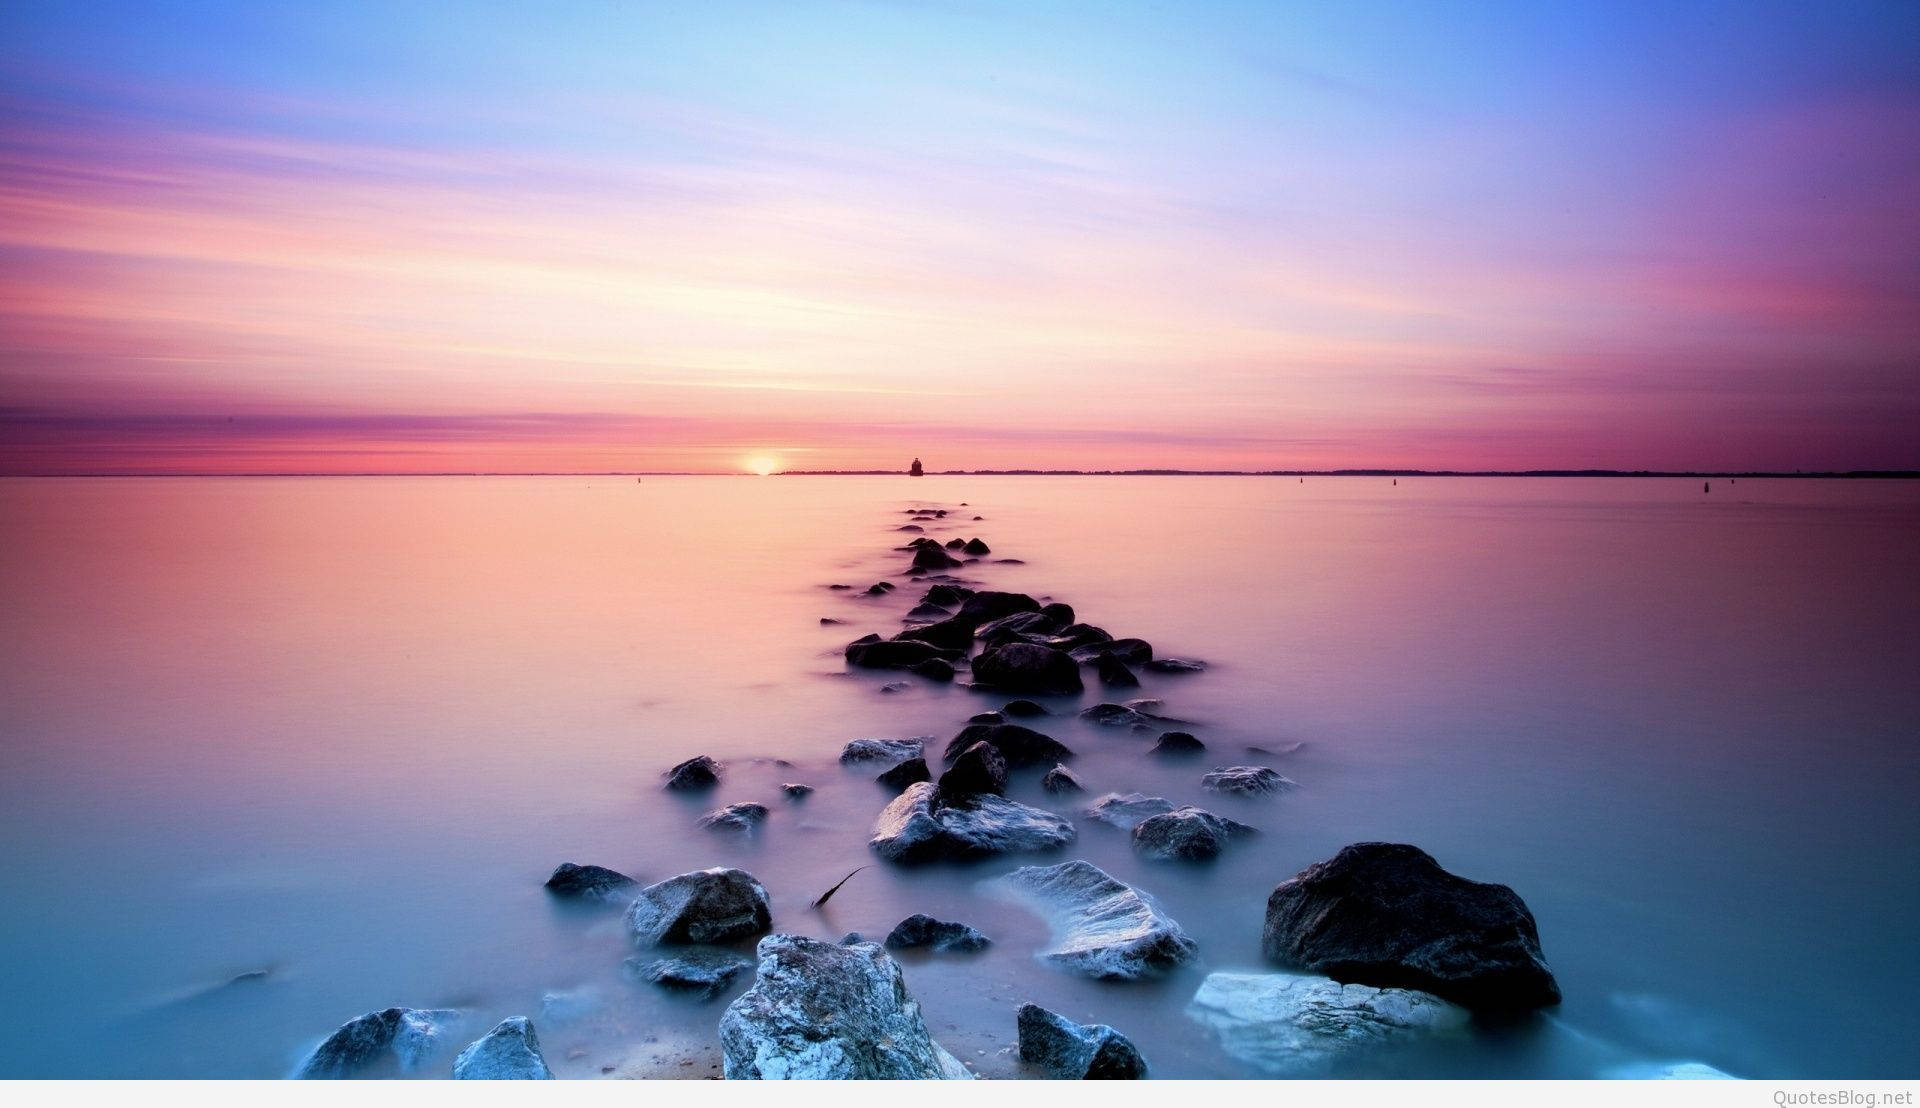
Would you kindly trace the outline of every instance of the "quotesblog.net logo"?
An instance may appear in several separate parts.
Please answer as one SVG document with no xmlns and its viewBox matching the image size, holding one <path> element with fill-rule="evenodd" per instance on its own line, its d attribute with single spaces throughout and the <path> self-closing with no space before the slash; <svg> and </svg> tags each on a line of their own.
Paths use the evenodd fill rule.
<svg viewBox="0 0 1920 1108">
<path fill-rule="evenodd" d="M 1874 1092 L 1849 1089 L 1827 1091 L 1798 1091 L 1774 1090 L 1773 1103 L 1784 1108 L 1791 1106 L 1822 1106 L 1826 1108 L 1880 1108 L 1915 1104 L 1913 1091 L 1887 1092 Z"/>
</svg>

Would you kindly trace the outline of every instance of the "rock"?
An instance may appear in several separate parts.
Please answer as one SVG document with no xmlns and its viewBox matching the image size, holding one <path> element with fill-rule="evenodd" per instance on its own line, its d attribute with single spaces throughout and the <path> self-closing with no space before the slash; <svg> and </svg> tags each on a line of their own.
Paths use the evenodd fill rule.
<svg viewBox="0 0 1920 1108">
<path fill-rule="evenodd" d="M 1207 668 L 1206 663 L 1195 660 L 1168 657 L 1164 658 L 1151 659 L 1143 663 L 1145 668 L 1158 673 L 1179 675 L 1201 672 Z"/>
<path fill-rule="evenodd" d="M 906 614 L 905 619 L 911 621 L 936 622 L 950 618 L 952 613 L 949 609 L 936 605 L 922 603 L 917 605 Z"/>
<path fill-rule="evenodd" d="M 964 548 L 966 541 L 957 537 L 947 541 L 944 545 L 945 549 L 950 550 L 960 550 Z"/>
<path fill-rule="evenodd" d="M 1188 1008 L 1188 1015 L 1212 1029 L 1226 1053 L 1269 1073 L 1285 1073 L 1316 1069 L 1347 1051 L 1414 1039 L 1425 1034 L 1465 1031 L 1471 1018 L 1464 1009 L 1424 992 L 1339 983 L 1326 978 L 1279 974 L 1212 973 L 1203 982 Z"/>
<path fill-rule="evenodd" d="M 1144 664 L 1152 659 L 1152 646 L 1144 640 L 1136 638 L 1122 638 L 1098 643 L 1091 643 L 1073 650 L 1072 654 L 1079 661 L 1097 661 L 1102 658 L 1111 658 L 1125 663 Z"/>
<path fill-rule="evenodd" d="M 988 712 L 976 713 L 966 721 L 971 724 L 996 724 L 1006 722 L 1000 712 Z"/>
<path fill-rule="evenodd" d="M 840 945 L 845 946 L 850 946 L 865 941 L 861 933 L 857 931 L 853 931 L 847 933 L 840 941 Z"/>
<path fill-rule="evenodd" d="M 914 641 L 931 644 L 944 650 L 963 651 L 971 648 L 974 640 L 974 623 L 958 617 L 948 619 L 903 631 L 894 637 L 896 641 Z"/>
<path fill-rule="evenodd" d="M 845 658 L 849 664 L 863 668 L 889 668 L 906 669 L 941 656 L 943 650 L 927 642 L 911 640 L 879 640 L 876 636 L 850 642 L 845 649 Z"/>
<path fill-rule="evenodd" d="M 991 553 L 990 547 L 977 537 L 968 540 L 962 548 L 965 553 L 974 556 L 984 556 Z"/>
<path fill-rule="evenodd" d="M 931 772 L 923 757 L 915 757 L 899 763 L 875 777 L 876 782 L 898 792 L 915 783 L 931 781 Z"/>
<path fill-rule="evenodd" d="M 1042 635 L 1050 633 L 1057 625 L 1043 612 L 1018 612 L 980 625 L 975 634 L 984 642 L 994 645 L 1009 641 L 1019 641 L 1023 635 Z"/>
<path fill-rule="evenodd" d="M 1191 733 L 1182 731 L 1169 731 L 1161 734 L 1150 753 L 1165 756 L 1186 756 L 1199 754 L 1206 750 L 1205 744 Z"/>
<path fill-rule="evenodd" d="M 1063 602 L 1051 602 L 1042 606 L 1041 613 L 1059 627 L 1070 626 L 1076 622 L 1076 616 L 1073 607 Z"/>
<path fill-rule="evenodd" d="M 882 694 L 895 694 L 906 691 L 912 687 L 909 683 L 901 681 L 899 682 L 889 682 L 880 686 L 878 692 Z"/>
<path fill-rule="evenodd" d="M 1148 817 L 1171 812 L 1175 807 L 1167 798 L 1149 796 L 1136 792 L 1121 794 L 1109 792 L 1096 799 L 1085 811 L 1088 818 L 1128 831 Z"/>
<path fill-rule="evenodd" d="M 595 865 L 580 865 L 564 861 L 552 873 L 543 886 L 551 892 L 559 896 L 608 901 L 624 902 L 639 885 L 635 880 L 616 871 Z"/>
<path fill-rule="evenodd" d="M 922 598 L 924 603 L 948 608 L 962 604 L 974 594 L 972 589 L 952 584 L 939 584 L 931 587 Z"/>
<path fill-rule="evenodd" d="M 1136 852 L 1149 859 L 1201 861 L 1217 857 L 1233 839 L 1256 833 L 1254 828 L 1193 806 L 1185 806 L 1170 812 L 1149 816 L 1135 825 L 1130 834 Z"/>
<path fill-rule="evenodd" d="M 553 1076 L 544 1060 L 532 1022 L 524 1017 L 512 1017 L 503 1021 L 485 1036 L 470 1045 L 458 1055 L 453 1065 L 452 1078 L 458 1080 L 552 1080 Z"/>
<path fill-rule="evenodd" d="M 1069 1080 L 1144 1079 L 1147 1075 L 1147 1064 L 1130 1040 L 1107 1025 L 1081 1025 L 1030 1002 L 1021 1006 L 1017 1015 L 1019 1057 L 1022 1062 L 1042 1068 L 1050 1077 Z"/>
<path fill-rule="evenodd" d="M 390 1065 L 401 1071 L 412 1070 L 432 1052 L 443 1038 L 459 1024 L 460 1012 L 445 1009 L 425 1010 L 395 1007 L 364 1014 L 345 1023 L 320 1043 L 292 1074 L 295 1079 L 350 1079 Z"/>
<path fill-rule="evenodd" d="M 699 819 L 699 825 L 707 829 L 733 832 L 750 833 L 767 818 L 769 811 L 767 807 L 757 803 L 747 802 L 729 805 L 708 813 Z"/>
<path fill-rule="evenodd" d="M 841 583 L 827 585 L 830 590 L 851 590 L 853 586 Z"/>
<path fill-rule="evenodd" d="M 815 791 L 813 786 L 801 783 L 782 783 L 779 788 L 788 798 L 796 800 L 804 798 Z"/>
<path fill-rule="evenodd" d="M 1081 719 L 1100 726 L 1146 728 L 1151 726 L 1152 717 L 1124 705 L 1109 703 L 1100 703 L 1082 710 L 1079 714 Z"/>
<path fill-rule="evenodd" d="M 547 991 L 542 994 L 540 1009 L 540 1020 L 548 1026 L 564 1026 L 577 1023 L 604 1010 L 606 1006 L 606 998 L 594 987 L 587 986 L 575 989 Z"/>
<path fill-rule="evenodd" d="M 1054 849 L 1071 843 L 1076 835 L 1071 823 L 1059 816 L 990 794 L 978 794 L 949 804 L 932 782 L 913 783 L 879 814 L 869 846 L 884 859 L 904 863 L 982 857 L 1005 853 Z"/>
<path fill-rule="evenodd" d="M 1014 558 L 1001 558 L 995 560 L 995 564 L 1012 565 L 1023 565 L 1027 564 L 1024 559 Z"/>
<path fill-rule="evenodd" d="M 950 802 L 966 797 L 981 794 L 1004 795 L 1007 784 L 1007 765 L 1005 760 L 991 743 L 980 740 L 964 750 L 954 761 L 951 767 L 939 778 L 938 786 L 941 797 Z"/>
<path fill-rule="evenodd" d="M 935 546 L 922 546 L 916 551 L 912 560 L 913 568 L 919 570 L 943 570 L 958 567 L 964 563 L 948 554 L 943 548 Z"/>
<path fill-rule="evenodd" d="M 926 740 L 921 738 L 903 739 L 882 739 L 864 738 L 850 741 L 844 746 L 838 760 L 844 765 L 877 761 L 897 762 L 922 755 Z"/>
<path fill-rule="evenodd" d="M 1096 672 L 1103 685 L 1114 688 L 1136 688 L 1140 685 L 1138 679 L 1125 663 L 1110 655 L 1103 655 L 1096 659 Z"/>
<path fill-rule="evenodd" d="M 626 959 L 626 969 L 635 978 L 667 988 L 691 993 L 710 999 L 727 989 L 739 974 L 753 964 L 749 960 L 724 949 L 703 949 L 668 958 L 651 959 L 636 957 Z"/>
<path fill-rule="evenodd" d="M 1014 642 L 987 649 L 973 660 L 973 671 L 976 682 L 1013 692 L 1047 694 L 1068 694 L 1081 692 L 1084 687 L 1078 665 L 1070 656 L 1052 648 L 1030 643 Z"/>
<path fill-rule="evenodd" d="M 820 617 L 819 621 L 819 625 L 824 626 L 834 626 L 841 625 L 845 622 L 837 618 L 826 617 Z"/>
<path fill-rule="evenodd" d="M 904 532 L 920 533 L 924 531 L 924 528 L 917 524 L 909 523 L 896 528 L 897 531 Z"/>
<path fill-rule="evenodd" d="M 985 517 L 978 515 L 972 516 L 972 521 L 982 521 Z"/>
<path fill-rule="evenodd" d="M 1016 699 L 1007 702 L 1001 710 L 1003 714 L 1009 717 L 1022 718 L 1044 716 L 1052 714 L 1045 707 L 1031 700 L 1023 699 Z"/>
<path fill-rule="evenodd" d="M 710 788 L 718 784 L 720 779 L 720 765 L 710 757 L 701 755 L 679 763 L 664 774 L 666 781 L 665 787 L 674 790 L 693 790 Z"/>
<path fill-rule="evenodd" d="M 1331 859 L 1311 866 L 1275 888 L 1269 898 L 1261 945 L 1268 959 L 1357 984 L 1420 989 L 1476 1011 L 1517 1012 L 1557 1004 L 1562 996 L 1541 952 L 1534 918 L 1520 897 L 1504 885 L 1479 883 L 1448 873 L 1423 851 L 1406 844 L 1363 843 L 1346 846 Z"/>
<path fill-rule="evenodd" d="M 976 743 L 985 742 L 992 745 L 1009 767 L 1015 768 L 1072 758 L 1072 751 L 1063 744 L 1044 734 L 1020 725 L 1003 724 L 972 724 L 962 729 L 945 747 L 944 760 L 951 762 Z"/>
<path fill-rule="evenodd" d="M 1619 1080 L 1740 1080 L 1734 1076 L 1706 1063 L 1697 1061 L 1634 1063 L 1613 1067 L 1601 1075 L 1605 1078 Z"/>
<path fill-rule="evenodd" d="M 684 873 L 642 889 L 625 917 L 634 941 L 642 946 L 669 943 L 698 944 L 722 943 L 768 931 L 771 924 L 769 899 L 763 886 L 750 874 L 738 869 L 715 868 Z"/>
<path fill-rule="evenodd" d="M 885 938 L 884 945 L 893 950 L 928 947 L 938 952 L 971 952 L 981 950 L 991 945 L 991 940 L 977 929 L 961 923 L 939 920 L 923 914 L 915 914 L 900 922 Z"/>
<path fill-rule="evenodd" d="M 938 682 L 951 682 L 957 672 L 951 663 L 942 658 L 933 658 L 909 667 L 909 672 L 926 679 Z"/>
<path fill-rule="evenodd" d="M 1072 793 L 1084 791 L 1084 787 L 1076 775 L 1064 765 L 1056 764 L 1042 777 L 1041 786 L 1046 792 L 1057 794 Z"/>
<path fill-rule="evenodd" d="M 898 965 L 875 943 L 845 946 L 783 934 L 766 937 L 758 946 L 759 965 L 755 984 L 726 1008 L 719 1027 L 726 1079 L 929 1079 L 970 1077 L 962 1065 L 930 1037 L 918 1005 L 910 996 Z"/>
<path fill-rule="evenodd" d="M 885 582 L 879 582 L 870 586 L 865 590 L 865 594 L 871 596 L 881 596 L 885 595 L 892 590 L 893 586 L 889 583 Z"/>
<path fill-rule="evenodd" d="M 1110 641 L 1113 637 L 1106 630 L 1095 625 L 1083 623 L 1073 623 L 1064 627 L 1053 636 L 1050 643 L 1063 650 L 1073 650 L 1081 647 Z"/>
<path fill-rule="evenodd" d="M 1051 947 L 1037 955 L 1040 959 L 1070 971 L 1098 979 L 1134 980 L 1156 974 L 1194 957 L 1197 947 L 1184 931 L 1145 896 L 1082 859 L 1045 867 L 1022 867 L 1006 877 L 1007 887 L 1034 905 L 1055 930 Z"/>
<path fill-rule="evenodd" d="M 1247 796 L 1268 794 L 1297 787 L 1294 782 L 1268 767 L 1235 766 L 1217 769 L 1203 775 L 1201 781 L 1202 787 L 1215 792 Z"/>
<path fill-rule="evenodd" d="M 974 592 L 966 598 L 960 607 L 959 616 L 971 620 L 977 625 L 1019 612 L 1040 610 L 1041 605 L 1032 597 L 1025 594 L 993 591 Z"/>
</svg>

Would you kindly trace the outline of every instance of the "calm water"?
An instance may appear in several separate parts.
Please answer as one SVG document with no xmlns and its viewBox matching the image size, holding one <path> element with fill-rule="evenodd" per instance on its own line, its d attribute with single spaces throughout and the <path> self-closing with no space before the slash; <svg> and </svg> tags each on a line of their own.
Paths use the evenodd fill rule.
<svg viewBox="0 0 1920 1108">
<path fill-rule="evenodd" d="M 773 893 L 776 928 L 826 937 L 884 931 L 915 910 L 975 923 L 999 940 L 984 956 L 902 959 L 938 1039 L 985 1075 L 1012 1076 L 1013 1009 L 1026 999 L 1128 1032 L 1161 1076 L 1248 1075 L 1181 1013 L 1202 969 L 1150 984 L 1100 986 L 1035 966 L 1041 922 L 975 888 L 1020 861 L 862 872 L 820 913 L 806 903 L 857 864 L 885 792 L 834 760 L 847 738 L 949 734 L 995 701 L 953 686 L 879 695 L 885 675 L 845 675 L 837 648 L 865 630 L 893 631 L 917 589 L 881 601 L 825 590 L 833 581 L 865 586 L 898 566 L 900 510 L 925 498 L 987 517 L 955 528 L 1029 564 L 978 569 L 994 585 L 1067 599 L 1090 621 L 1215 665 L 1201 677 L 1143 679 L 1229 763 L 1247 743 L 1306 745 L 1270 762 L 1303 786 L 1283 797 L 1240 802 L 1200 792 L 1197 767 L 1156 764 L 1141 740 L 1053 719 L 1092 791 L 1137 789 L 1221 811 L 1267 831 L 1206 869 L 1136 861 L 1121 834 L 1087 821 L 1072 852 L 1155 894 L 1201 943 L 1205 969 L 1256 968 L 1263 899 L 1276 882 L 1355 839 L 1411 840 L 1459 874 L 1511 884 L 1533 908 L 1566 1004 L 1527 1027 L 1353 1060 L 1344 1073 L 1586 1077 L 1653 1060 L 1699 1059 L 1743 1076 L 1912 1076 L 1919 1067 L 1920 909 L 1920 482 L 1743 481 L 1702 496 L 1698 480 L 928 478 L 14 480 L 0 483 L 0 970 L 12 1016 L 0 1076 L 279 1076 L 344 1018 L 387 1005 L 464 1007 L 476 1034 L 505 1014 L 532 1014 L 556 1071 L 571 1076 L 710 1076 L 721 1003 L 688 1003 L 623 980 L 617 915 L 559 909 L 539 886 L 560 860 L 606 864 L 647 880 L 721 863 L 753 870 Z M 696 752 L 719 756 L 731 771 L 715 797 L 683 801 L 658 791 L 658 772 Z M 702 809 L 756 799 L 775 809 L 761 836 L 741 842 L 692 827 Z M 590 998 L 585 1015 L 541 1012 L 545 992 Z M 782 779 L 819 786 L 803 805 L 777 799 Z M 1025 777 L 1014 796 L 1067 811 Z"/>
</svg>

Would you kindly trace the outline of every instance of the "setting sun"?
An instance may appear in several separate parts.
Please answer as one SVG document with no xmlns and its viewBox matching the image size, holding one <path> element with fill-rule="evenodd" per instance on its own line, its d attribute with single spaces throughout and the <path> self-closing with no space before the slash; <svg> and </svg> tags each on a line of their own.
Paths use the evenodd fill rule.
<svg viewBox="0 0 1920 1108">
<path fill-rule="evenodd" d="M 779 469 L 780 464 L 777 458 L 763 455 L 757 455 L 746 458 L 744 464 L 745 468 L 751 472 L 763 476 L 770 475 Z"/>
</svg>

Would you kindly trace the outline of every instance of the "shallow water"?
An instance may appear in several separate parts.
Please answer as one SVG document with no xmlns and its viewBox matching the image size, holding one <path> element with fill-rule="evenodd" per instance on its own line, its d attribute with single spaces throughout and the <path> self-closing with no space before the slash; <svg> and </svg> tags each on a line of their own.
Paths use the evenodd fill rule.
<svg viewBox="0 0 1920 1108">
<path fill-rule="evenodd" d="M 1182 1013 L 1205 969 L 1258 969 L 1261 908 L 1273 884 L 1351 840 L 1410 840 L 1461 875 L 1511 884 L 1532 907 L 1566 1003 L 1534 1022 L 1350 1058 L 1338 1072 L 1364 1075 L 1591 1076 L 1657 1061 L 1697 1059 L 1747 1077 L 1910 1076 L 1920 1065 L 1915 924 L 1920 850 L 1920 482 L 1674 480 L 925 477 L 0 480 L 0 879 L 0 969 L 15 1016 L 0 1076 L 279 1076 L 343 1019 L 387 1005 L 463 1007 L 475 1036 L 505 1014 L 533 1015 L 554 1070 L 566 1076 L 713 1076 L 719 1011 L 624 979 L 618 915 L 554 905 L 540 883 L 560 860 L 605 864 L 646 880 L 720 863 L 751 869 L 771 890 L 778 930 L 878 936 L 915 910 L 976 924 L 997 940 L 984 955 L 901 958 L 937 1038 L 984 1076 L 1014 1076 L 1013 1009 L 1028 1000 L 1127 1032 L 1161 1076 L 1254 1076 Z M 885 791 L 835 759 L 850 737 L 947 736 L 998 700 L 956 686 L 877 692 L 898 674 L 845 672 L 838 648 L 867 629 L 892 633 L 919 589 L 876 600 L 824 587 L 868 584 L 900 568 L 901 511 L 921 501 L 971 505 L 948 522 L 1028 564 L 968 567 L 981 581 L 1070 601 L 1084 619 L 1214 665 L 1205 675 L 1142 678 L 1220 756 L 1171 765 L 1146 757 L 1147 740 L 1065 719 L 1046 720 L 1092 792 L 1140 790 L 1240 818 L 1265 832 L 1205 868 L 1138 861 L 1120 833 L 1086 820 L 1071 851 L 977 865 L 866 869 L 819 912 L 805 905 L 858 864 Z M 1099 985 L 1046 970 L 1031 959 L 1046 927 L 978 885 L 1018 864 L 1082 856 L 1155 896 L 1200 941 L 1203 965 L 1155 983 Z M 1201 770 L 1246 760 L 1274 765 L 1302 787 L 1281 797 L 1242 801 L 1201 792 Z M 724 787 L 699 800 L 662 794 L 659 771 L 698 752 L 728 763 Z M 744 799 L 774 808 L 763 832 L 745 841 L 692 826 L 706 808 Z M 540 1010 L 554 990 L 585 990 L 585 1016 Z M 1015 798 L 1072 813 L 1022 774 Z M 819 787 L 798 805 L 777 797 L 783 779 Z M 1243 748 L 1298 743 L 1298 753 L 1259 759 Z"/>
</svg>

